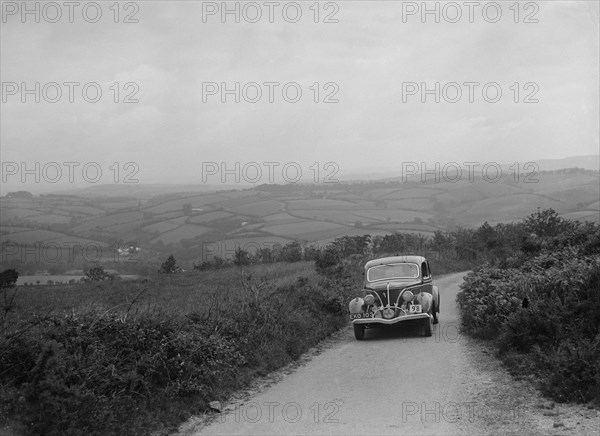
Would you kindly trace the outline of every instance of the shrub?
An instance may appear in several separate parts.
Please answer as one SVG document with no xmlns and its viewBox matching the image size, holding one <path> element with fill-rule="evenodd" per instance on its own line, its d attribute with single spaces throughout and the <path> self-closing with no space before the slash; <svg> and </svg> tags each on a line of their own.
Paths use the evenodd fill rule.
<svg viewBox="0 0 600 436">
<path fill-rule="evenodd" d="M 99 265 L 92 267 L 86 271 L 84 280 L 87 281 L 94 282 L 103 281 L 109 279 L 114 279 L 114 277 L 105 271 L 103 265 Z"/>
<path fill-rule="evenodd" d="M 539 375 L 541 389 L 558 401 L 600 401 L 600 279 L 600 259 L 594 253 L 600 231 L 596 225 L 568 222 L 550 214 L 539 214 L 527 224 L 544 236 L 537 240 L 538 250 L 528 256 L 521 254 L 505 261 L 502 265 L 486 264 L 467 274 L 457 297 L 465 331 L 472 335 L 494 340 L 502 359 L 514 373 L 526 373 Z M 522 304 L 526 296 L 528 304 Z"/>
<path fill-rule="evenodd" d="M 174 273 L 181 272 L 181 267 L 177 266 L 176 261 L 173 255 L 169 255 L 169 256 L 166 261 L 162 264 L 159 270 L 159 273 L 164 274 L 172 274 Z"/>
<path fill-rule="evenodd" d="M 323 272 L 331 268 L 335 267 L 341 262 L 342 258 L 337 247 L 332 245 L 328 245 L 322 250 L 318 252 L 316 257 L 315 264 L 317 270 Z"/>
</svg>

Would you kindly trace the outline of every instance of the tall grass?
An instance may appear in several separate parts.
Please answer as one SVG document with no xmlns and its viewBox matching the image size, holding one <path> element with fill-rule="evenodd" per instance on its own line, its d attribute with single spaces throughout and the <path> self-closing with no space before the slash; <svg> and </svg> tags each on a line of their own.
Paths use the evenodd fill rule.
<svg viewBox="0 0 600 436">
<path fill-rule="evenodd" d="M 297 358 L 310 347 L 347 323 L 346 303 L 360 285 L 360 269 L 352 265 L 338 279 L 315 274 L 313 263 L 274 264 L 165 276 L 146 282 L 107 282 L 72 286 L 34 287 L 22 289 L 17 297 L 15 310 L 7 313 L 3 321 L 7 329 L 0 339 L 0 426 L 9 425 L 15 432 L 27 434 L 143 434 L 159 431 L 166 433 L 188 417 L 205 409 L 210 401 L 223 399 L 234 390 L 246 385 L 257 374 L 265 374 Z"/>
</svg>

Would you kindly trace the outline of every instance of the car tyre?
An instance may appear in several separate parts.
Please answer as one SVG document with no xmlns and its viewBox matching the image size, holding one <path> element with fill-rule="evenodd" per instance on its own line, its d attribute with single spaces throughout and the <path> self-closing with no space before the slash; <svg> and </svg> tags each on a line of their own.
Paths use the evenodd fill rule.
<svg viewBox="0 0 600 436">
<path fill-rule="evenodd" d="M 432 317 L 430 316 L 426 319 L 424 319 L 424 334 L 427 338 L 428 337 L 432 336 Z"/>
<path fill-rule="evenodd" d="M 356 340 L 364 340 L 365 332 L 365 326 L 360 324 L 355 324 L 353 325 L 354 329 L 354 333 Z"/>
<path fill-rule="evenodd" d="M 434 299 L 432 306 L 433 324 L 438 324 L 438 322 L 439 322 L 437 317 L 438 309 Z"/>
</svg>

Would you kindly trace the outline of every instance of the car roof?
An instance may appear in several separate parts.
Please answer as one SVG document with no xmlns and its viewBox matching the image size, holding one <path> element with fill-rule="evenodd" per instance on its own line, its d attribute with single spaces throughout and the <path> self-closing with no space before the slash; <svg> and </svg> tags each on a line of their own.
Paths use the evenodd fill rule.
<svg viewBox="0 0 600 436">
<path fill-rule="evenodd" d="M 374 266 L 379 265 L 394 263 L 415 263 L 419 265 L 426 260 L 423 256 L 408 255 L 404 255 L 400 256 L 393 256 L 375 259 L 367 262 L 364 267 L 367 269 Z"/>
</svg>

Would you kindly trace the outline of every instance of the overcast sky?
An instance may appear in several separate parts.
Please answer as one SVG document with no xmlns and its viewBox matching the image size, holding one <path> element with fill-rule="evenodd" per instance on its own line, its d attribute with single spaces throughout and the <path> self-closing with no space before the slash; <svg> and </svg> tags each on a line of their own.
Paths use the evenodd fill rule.
<svg viewBox="0 0 600 436">
<path fill-rule="evenodd" d="M 88 23 L 77 8 L 70 24 L 66 5 L 59 23 L 50 23 L 57 12 L 50 8 L 40 12 L 40 22 L 11 8 L 22 3 L 3 3 L 1 42 L 1 70 L 3 89 L 1 112 L 1 161 L 44 165 L 49 162 L 97 162 L 107 175 L 111 162 L 134 162 L 140 167 L 136 177 L 142 183 L 169 182 L 202 183 L 202 162 L 226 162 L 232 169 L 235 162 L 298 162 L 306 172 L 312 162 L 336 162 L 342 175 L 378 168 L 395 169 L 403 162 L 515 162 L 599 153 L 599 64 L 598 1 L 537 2 L 538 10 L 521 2 L 517 24 L 511 2 L 502 2 L 502 17 L 494 24 L 495 9 L 489 7 L 484 18 L 481 6 L 476 7 L 470 24 L 468 7 L 457 1 L 463 15 L 457 23 L 450 23 L 457 9 L 447 8 L 437 24 L 434 16 L 408 15 L 413 4 L 388 1 L 340 1 L 319 7 L 319 23 L 315 23 L 314 1 L 300 3 L 303 16 L 294 24 L 295 9 L 289 6 L 284 20 L 281 1 L 269 23 L 269 7 L 258 1 L 264 16 L 256 24 L 228 15 L 224 24 L 220 14 L 203 16 L 203 10 L 213 5 L 205 2 L 137 2 L 120 8 L 119 22 L 130 12 L 137 23 L 115 23 L 111 2 L 101 3 L 102 17 L 97 23 Z M 220 94 L 203 96 L 203 83 L 261 83 L 262 99 L 254 104 L 241 97 L 238 104 L 230 94 L 222 104 Z M 420 93 L 402 95 L 406 82 L 426 83 L 429 88 L 457 81 L 463 97 L 455 104 L 456 87 L 446 87 L 446 100 L 440 91 L 440 104 L 432 93 L 423 104 Z M 38 81 L 42 89 L 48 83 L 78 82 L 71 104 L 67 86 L 61 84 L 62 98 L 56 103 L 47 102 L 55 97 L 54 87 L 46 86 L 47 95 L 40 89 L 38 104 L 30 93 L 22 103 L 22 82 L 32 90 Z M 95 104 L 82 98 L 82 85 L 93 81 L 99 84 L 103 97 Z M 281 95 L 284 83 L 296 82 L 303 93 L 298 103 L 286 102 Z M 486 102 L 482 94 L 483 84 L 497 82 L 503 94 L 497 103 Z M 135 87 L 123 88 L 128 81 L 137 84 L 136 103 L 121 102 Z M 264 82 L 278 82 L 272 104 Z M 476 82 L 472 103 L 465 82 Z M 320 83 L 319 103 L 314 103 L 314 82 Z M 119 103 L 114 102 L 115 81 L 120 85 Z M 322 102 L 334 90 L 337 103 Z M 323 23 L 327 14 L 333 13 L 337 23 Z M 515 103 L 515 82 L 520 83 L 519 102 Z M 248 8 L 245 17 L 252 20 L 257 10 Z M 496 88 L 490 87 L 487 96 L 494 99 Z M 247 88 L 249 98 L 255 97 L 255 88 Z M 523 23 L 527 15 L 539 23 Z M 89 8 L 87 19 L 93 20 L 94 10 Z M 8 176 L 8 183 L 18 181 L 18 176 Z M 528 96 L 538 103 L 523 103 Z M 294 88 L 288 88 L 290 98 L 294 98 Z"/>
</svg>

